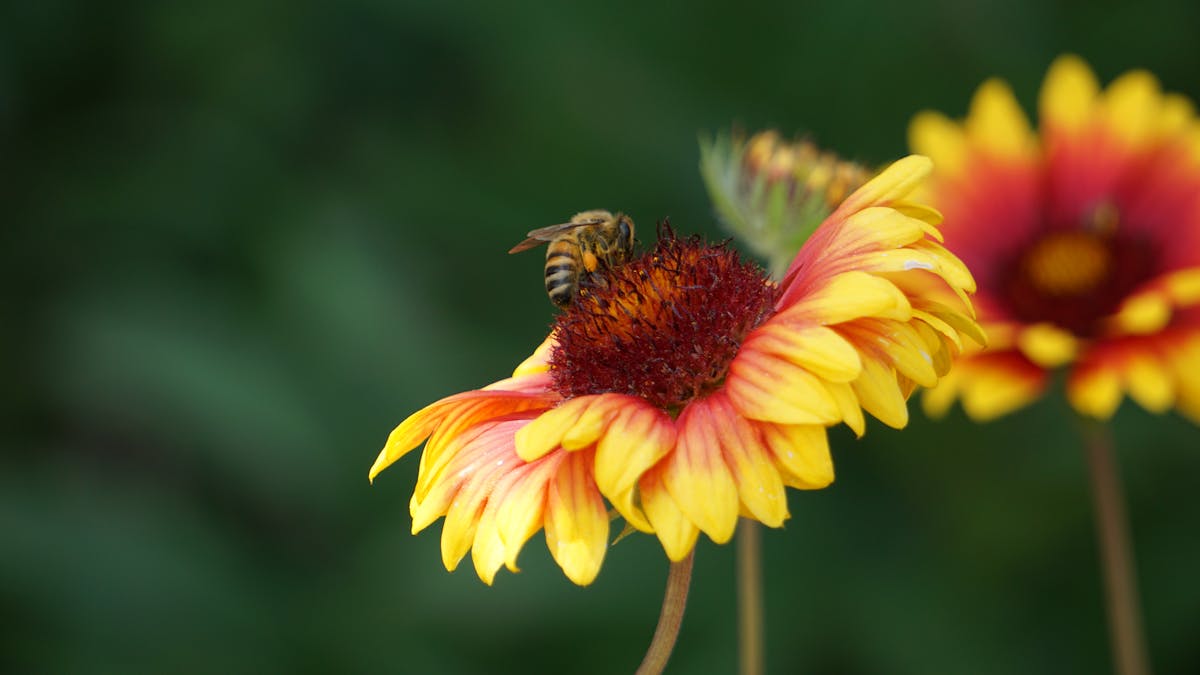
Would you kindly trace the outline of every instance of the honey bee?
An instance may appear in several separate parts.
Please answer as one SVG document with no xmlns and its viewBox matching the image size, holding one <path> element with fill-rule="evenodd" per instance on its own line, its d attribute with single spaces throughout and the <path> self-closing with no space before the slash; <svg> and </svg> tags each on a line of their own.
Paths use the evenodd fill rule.
<svg viewBox="0 0 1200 675">
<path fill-rule="evenodd" d="M 605 210 L 590 210 L 575 214 L 570 221 L 537 229 L 529 232 L 526 239 L 512 248 L 509 253 L 517 253 L 548 243 L 545 268 L 545 288 L 552 303 L 561 308 L 568 306 L 574 299 L 581 285 L 591 282 L 601 265 L 611 268 L 626 262 L 632 255 L 634 244 L 634 224 L 631 218 L 621 213 L 613 214 Z"/>
</svg>

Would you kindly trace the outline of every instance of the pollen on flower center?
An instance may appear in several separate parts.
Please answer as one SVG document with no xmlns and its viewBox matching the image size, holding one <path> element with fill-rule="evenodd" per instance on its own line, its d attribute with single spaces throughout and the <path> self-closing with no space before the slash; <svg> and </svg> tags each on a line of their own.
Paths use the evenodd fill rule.
<svg viewBox="0 0 1200 675">
<path fill-rule="evenodd" d="M 1009 308 L 1017 319 L 1031 323 L 1052 322 L 1080 336 L 1091 336 L 1102 327 L 1103 319 L 1114 311 L 1128 294 L 1141 283 L 1155 275 L 1160 255 L 1148 242 L 1113 229 L 1090 226 L 1084 229 L 1055 230 L 1041 236 L 1022 249 L 1005 269 L 1002 284 Z"/>
<path fill-rule="evenodd" d="M 656 248 L 627 264 L 600 272 L 590 285 L 583 286 L 573 304 L 559 316 L 555 328 L 557 344 L 549 360 L 555 388 L 565 397 L 612 392 L 638 396 L 665 410 L 676 411 L 690 400 L 706 395 L 720 385 L 745 336 L 771 314 L 778 289 L 757 266 L 742 261 L 737 253 L 723 245 L 708 245 L 696 237 L 679 239 L 667 228 L 662 228 Z"/>
<path fill-rule="evenodd" d="M 1026 253 L 1023 262 L 1024 272 L 1041 293 L 1053 296 L 1073 296 L 1089 292 L 1099 285 L 1108 273 L 1111 262 L 1111 255 L 1107 244 L 1095 235 L 1084 231 L 1052 232 L 1039 240 Z"/>
</svg>

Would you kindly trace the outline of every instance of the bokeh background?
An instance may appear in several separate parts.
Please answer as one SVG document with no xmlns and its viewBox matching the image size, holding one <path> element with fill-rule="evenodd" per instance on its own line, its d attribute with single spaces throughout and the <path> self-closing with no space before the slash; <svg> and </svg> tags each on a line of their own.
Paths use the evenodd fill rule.
<svg viewBox="0 0 1200 675">
<path fill-rule="evenodd" d="M 523 571 L 484 587 L 467 562 L 453 575 L 441 568 L 437 527 L 412 538 L 407 505 L 418 467 L 415 454 L 368 486 L 366 472 L 391 427 L 426 402 L 500 378 L 541 339 L 552 319 L 537 254 L 504 255 L 528 230 L 595 206 L 629 211 L 644 227 L 667 215 L 679 230 L 719 236 L 697 171 L 699 132 L 776 125 L 873 164 L 903 155 L 906 121 L 925 106 L 961 115 L 981 79 L 1002 74 L 1030 108 L 1046 65 L 1063 50 L 1083 54 L 1106 81 L 1129 67 L 1150 67 L 1170 89 L 1200 99 L 1200 6 L 1193 2 L 801 2 L 588 3 L 540 6 L 503 3 L 76 2 L 53 0 L 0 8 L 0 415 L 0 670 L 19 673 L 630 673 L 654 628 L 667 565 L 655 541 L 634 535 L 613 548 L 595 585 L 577 589 L 558 572 L 538 535 L 522 553 Z M 838 480 L 829 491 L 791 494 L 791 521 L 765 534 L 769 670 L 780 673 L 1106 673 L 1108 653 L 1086 475 L 1074 421 L 1064 404 L 1051 401 L 982 428 L 955 414 L 939 425 L 917 416 L 904 433 L 872 423 L 865 439 L 834 433 Z M 1175 416 L 1154 418 L 1126 404 L 1114 421 L 1134 528 L 1149 640 L 1158 673 L 1200 673 L 1199 431 Z M 700 543 L 691 603 L 670 673 L 732 673 L 736 663 L 733 548 Z"/>
</svg>

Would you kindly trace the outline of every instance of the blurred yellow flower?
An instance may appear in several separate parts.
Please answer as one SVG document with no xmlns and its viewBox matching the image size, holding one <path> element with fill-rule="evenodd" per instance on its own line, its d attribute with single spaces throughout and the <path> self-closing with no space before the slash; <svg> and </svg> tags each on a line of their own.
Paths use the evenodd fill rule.
<svg viewBox="0 0 1200 675">
<path fill-rule="evenodd" d="M 843 422 L 862 434 L 865 410 L 895 428 L 907 424 L 906 396 L 917 386 L 934 386 L 962 345 L 961 333 L 982 341 L 966 297 L 975 284 L 962 263 L 938 244 L 937 213 L 908 199 L 930 170 L 929 159 L 915 156 L 900 160 L 848 198 L 820 227 L 777 284 L 730 249 L 663 231 L 654 250 L 607 273 L 605 284 L 583 289 L 574 303 L 560 315 L 550 337 L 509 379 L 440 400 L 409 417 L 392 433 L 370 472 L 371 478 L 427 440 L 411 505 L 414 534 L 444 515 L 441 553 L 451 571 L 470 550 L 478 576 L 490 585 L 501 565 L 514 571 L 522 545 L 542 527 L 551 553 L 570 580 L 587 585 L 598 575 L 611 535 L 606 502 L 635 529 L 656 535 L 672 562 L 688 557 L 701 531 L 718 544 L 730 540 L 740 514 L 776 528 L 788 517 L 785 486 L 811 490 L 827 486 L 835 477 L 824 427 Z M 936 291 L 949 291 L 949 304 L 933 300 Z"/>
<path fill-rule="evenodd" d="M 1076 56 L 1063 56 L 1050 67 L 1039 98 L 1040 134 L 1033 130 L 1006 83 L 990 79 L 978 89 L 962 124 L 934 112 L 921 112 L 910 125 L 910 146 L 936 161 L 927 197 L 945 214 L 945 242 L 972 270 L 981 286 L 976 302 L 991 343 L 988 350 L 970 354 L 923 400 L 929 413 L 941 414 L 958 398 L 969 416 L 981 421 L 1008 413 L 1041 397 L 1054 369 L 1066 368 L 1068 400 L 1079 413 L 1101 419 L 1112 416 L 1126 393 L 1148 411 L 1161 413 L 1173 408 L 1200 422 L 1200 127 L 1191 104 L 1181 96 L 1162 93 L 1154 76 L 1140 70 L 1126 73 L 1102 90 L 1090 68 Z"/>
</svg>

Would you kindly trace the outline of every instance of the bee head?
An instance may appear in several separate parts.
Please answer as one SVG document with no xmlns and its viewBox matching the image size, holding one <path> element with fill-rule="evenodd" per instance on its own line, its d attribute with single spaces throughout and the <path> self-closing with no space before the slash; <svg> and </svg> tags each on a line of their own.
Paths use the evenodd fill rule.
<svg viewBox="0 0 1200 675">
<path fill-rule="evenodd" d="M 635 228 L 632 219 L 628 216 L 622 213 L 617 215 L 617 247 L 623 260 L 632 257 L 635 241 Z"/>
</svg>

